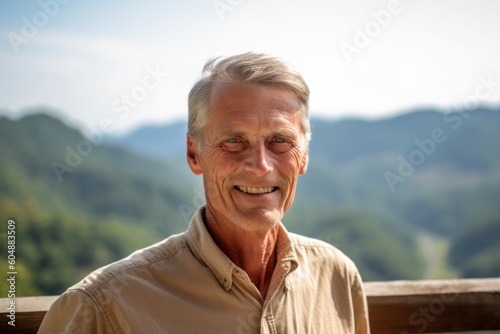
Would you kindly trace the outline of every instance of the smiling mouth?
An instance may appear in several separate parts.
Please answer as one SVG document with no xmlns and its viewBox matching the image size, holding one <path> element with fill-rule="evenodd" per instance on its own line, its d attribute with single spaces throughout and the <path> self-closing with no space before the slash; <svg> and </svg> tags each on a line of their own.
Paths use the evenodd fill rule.
<svg viewBox="0 0 500 334">
<path fill-rule="evenodd" d="M 265 194 L 273 192 L 279 189 L 278 187 L 253 187 L 239 186 L 235 186 L 234 188 L 244 193 L 251 194 Z"/>
</svg>

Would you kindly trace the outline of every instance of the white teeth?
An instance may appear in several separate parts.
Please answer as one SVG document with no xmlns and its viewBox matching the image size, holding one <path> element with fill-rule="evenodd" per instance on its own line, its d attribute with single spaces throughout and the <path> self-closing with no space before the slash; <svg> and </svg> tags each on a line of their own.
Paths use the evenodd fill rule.
<svg viewBox="0 0 500 334">
<path fill-rule="evenodd" d="M 245 193 L 258 194 L 260 194 L 269 193 L 273 191 L 274 187 L 261 187 L 263 188 L 253 187 L 237 186 L 237 189 Z"/>
</svg>

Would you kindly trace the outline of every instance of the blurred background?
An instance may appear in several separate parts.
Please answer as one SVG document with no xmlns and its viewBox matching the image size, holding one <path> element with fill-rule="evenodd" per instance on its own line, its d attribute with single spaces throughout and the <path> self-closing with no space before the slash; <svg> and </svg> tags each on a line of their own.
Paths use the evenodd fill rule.
<svg viewBox="0 0 500 334">
<path fill-rule="evenodd" d="M 185 230 L 192 214 L 203 202 L 201 179 L 189 173 L 184 154 L 187 113 L 186 97 L 207 59 L 249 51 L 262 52 L 282 57 L 303 74 L 311 89 L 310 105 L 313 130 L 308 173 L 300 178 L 295 204 L 283 220 L 289 230 L 325 240 L 342 250 L 357 263 L 364 280 L 427 279 L 500 276 L 500 66 L 500 44 L 498 39 L 500 3 L 491 1 L 319 1 L 210 0 L 121 2 L 115 1 L 42 0 L 38 1 L 0 1 L 0 202 L 2 254 L 7 254 L 7 219 L 16 221 L 17 296 L 57 295 L 96 268 L 121 258 L 135 250 Z M 7 268 L 7 256 L 0 257 L 1 268 Z M 0 294 L 5 295 L 7 286 L 2 283 Z"/>
</svg>

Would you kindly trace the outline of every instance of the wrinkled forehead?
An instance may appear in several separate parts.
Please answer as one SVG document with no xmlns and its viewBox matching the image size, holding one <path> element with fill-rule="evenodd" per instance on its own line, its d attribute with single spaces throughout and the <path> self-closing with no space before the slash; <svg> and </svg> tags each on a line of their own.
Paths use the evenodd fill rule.
<svg viewBox="0 0 500 334">
<path fill-rule="evenodd" d="M 211 128 L 215 133 L 236 136 L 261 136 L 266 137 L 275 135 L 279 135 L 291 138 L 299 137 L 302 133 L 301 127 L 297 117 L 286 117 L 288 113 L 284 114 L 284 112 L 277 112 L 270 115 L 266 115 L 264 118 L 254 114 L 247 114 L 241 113 L 236 117 L 229 119 L 223 119 L 216 123 Z"/>
<path fill-rule="evenodd" d="M 299 111 L 302 107 L 298 97 L 289 89 L 280 86 L 249 83 L 233 82 L 216 82 L 212 87 L 210 97 L 210 109 L 215 108 L 219 108 L 222 106 L 236 110 L 257 108 L 263 108 L 271 110 L 278 110 L 292 112 Z"/>
<path fill-rule="evenodd" d="M 308 128 L 305 120 L 300 101 L 291 90 L 280 86 L 235 82 L 218 82 L 213 84 L 210 94 L 210 101 L 208 101 L 202 135 L 206 141 L 209 137 L 213 139 L 229 135 L 238 136 L 268 136 L 281 135 L 294 140 L 300 141 L 305 140 L 305 146 L 308 142 Z"/>
</svg>

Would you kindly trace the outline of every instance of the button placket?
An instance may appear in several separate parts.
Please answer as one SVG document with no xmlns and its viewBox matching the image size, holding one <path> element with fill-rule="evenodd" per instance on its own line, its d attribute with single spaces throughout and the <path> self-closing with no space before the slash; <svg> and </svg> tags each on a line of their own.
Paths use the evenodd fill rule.
<svg viewBox="0 0 500 334">
<path fill-rule="evenodd" d="M 273 313 L 269 305 L 265 310 L 262 317 L 265 321 L 266 325 L 267 333 L 277 334 L 276 324 L 275 323 Z"/>
</svg>

